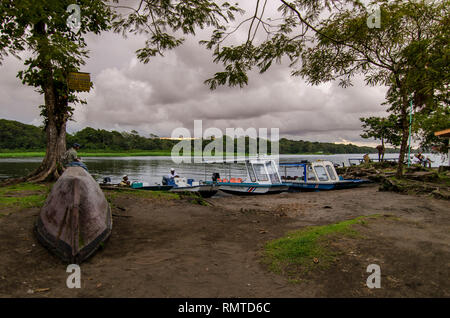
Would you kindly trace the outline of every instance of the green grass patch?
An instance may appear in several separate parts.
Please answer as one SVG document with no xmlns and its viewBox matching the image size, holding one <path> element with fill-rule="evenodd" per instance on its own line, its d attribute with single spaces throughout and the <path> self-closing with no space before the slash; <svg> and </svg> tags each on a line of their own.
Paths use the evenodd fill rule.
<svg viewBox="0 0 450 318">
<path fill-rule="evenodd" d="M 447 174 L 443 173 L 439 173 L 438 176 L 438 182 L 443 184 L 447 186 L 448 187 L 450 187 L 450 176 Z"/>
<path fill-rule="evenodd" d="M 358 237 L 358 232 L 351 226 L 355 224 L 366 224 L 368 218 L 378 217 L 378 215 L 363 216 L 350 220 L 328 225 L 310 227 L 289 233 L 284 237 L 268 242 L 265 247 L 264 262 L 268 265 L 270 270 L 276 273 L 287 275 L 290 280 L 294 280 L 314 269 L 318 268 L 323 269 L 328 267 L 335 259 L 337 252 L 330 249 L 328 245 L 331 238 L 336 239 L 343 236 Z M 315 258 L 318 263 L 314 262 Z"/>
<path fill-rule="evenodd" d="M 171 151 L 158 150 L 156 151 L 142 151 L 134 150 L 132 151 L 120 151 L 116 152 L 112 151 L 108 151 L 104 152 L 100 151 L 82 151 L 78 152 L 79 157 L 83 158 L 84 157 L 123 157 L 146 156 L 171 156 Z"/>
<path fill-rule="evenodd" d="M 31 151 L 29 152 L 0 152 L 0 158 L 18 158 L 37 157 L 43 157 L 45 156 L 45 152 L 43 151 Z"/>
<path fill-rule="evenodd" d="M 42 207 L 45 202 L 46 197 L 51 186 L 44 184 L 20 183 L 22 184 L 11 185 L 11 186 L 0 187 L 0 216 L 8 215 L 9 214 L 25 208 Z"/>
</svg>

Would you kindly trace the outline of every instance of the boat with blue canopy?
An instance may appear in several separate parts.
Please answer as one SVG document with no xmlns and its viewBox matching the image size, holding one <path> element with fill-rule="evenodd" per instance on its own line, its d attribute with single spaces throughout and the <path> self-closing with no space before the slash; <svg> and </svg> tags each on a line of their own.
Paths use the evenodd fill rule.
<svg viewBox="0 0 450 318">
<path fill-rule="evenodd" d="M 313 162 L 303 161 L 299 163 L 280 163 L 280 168 L 283 173 L 284 170 L 284 175 L 282 177 L 283 184 L 289 186 L 289 191 L 309 191 L 328 190 L 353 188 L 371 181 L 359 179 L 345 179 L 337 174 L 333 163 L 329 161 L 315 161 Z M 287 174 L 289 173 L 294 173 L 293 176 Z"/>
</svg>

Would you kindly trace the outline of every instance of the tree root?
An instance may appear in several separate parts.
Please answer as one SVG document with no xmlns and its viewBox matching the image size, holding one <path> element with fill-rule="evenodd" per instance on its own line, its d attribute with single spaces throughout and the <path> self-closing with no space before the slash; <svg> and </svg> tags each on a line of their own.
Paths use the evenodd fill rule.
<svg viewBox="0 0 450 318">
<path fill-rule="evenodd" d="M 24 182 L 37 183 L 41 183 L 54 181 L 58 179 L 62 173 L 59 172 L 56 164 L 54 164 L 48 169 L 46 169 L 41 166 L 29 174 L 28 176 L 19 178 L 12 178 L 6 179 L 0 182 L 0 186 L 6 186 L 18 184 Z"/>
</svg>

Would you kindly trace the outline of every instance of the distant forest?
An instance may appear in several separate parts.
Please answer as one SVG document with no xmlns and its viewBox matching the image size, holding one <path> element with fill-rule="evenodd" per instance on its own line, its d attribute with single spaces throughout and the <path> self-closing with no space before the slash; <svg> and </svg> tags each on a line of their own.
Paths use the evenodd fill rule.
<svg viewBox="0 0 450 318">
<path fill-rule="evenodd" d="M 106 152 L 111 151 L 151 150 L 160 151 L 170 151 L 178 141 L 161 139 L 154 135 L 147 137 L 140 136 L 137 131 L 125 132 L 111 131 L 87 127 L 73 134 L 68 134 L 66 139 L 68 146 L 76 142 L 82 145 L 82 150 L 102 151 Z M 0 148 L 2 152 L 11 151 L 36 151 L 45 149 L 45 134 L 42 128 L 10 120 L 0 119 Z M 289 140 L 282 137 L 279 147 L 280 154 L 299 154 L 314 153 L 335 154 L 358 153 L 377 153 L 376 149 L 369 147 L 360 147 L 350 144 L 347 145 L 341 144 Z M 393 149 L 386 149 L 386 152 L 397 152 Z M 209 144 L 210 140 L 204 140 L 203 145 Z"/>
</svg>

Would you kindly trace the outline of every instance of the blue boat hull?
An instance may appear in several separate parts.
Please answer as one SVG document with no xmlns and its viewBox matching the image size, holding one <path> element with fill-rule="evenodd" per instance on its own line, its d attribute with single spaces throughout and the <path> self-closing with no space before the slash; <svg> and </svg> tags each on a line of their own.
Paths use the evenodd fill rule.
<svg viewBox="0 0 450 318">
<path fill-rule="evenodd" d="M 354 188 L 366 183 L 369 181 L 356 179 L 355 180 L 349 179 L 345 179 L 337 182 L 331 183 L 301 183 L 285 182 L 285 184 L 289 186 L 289 192 L 308 191 L 317 191 L 332 190 L 345 189 Z"/>
</svg>

